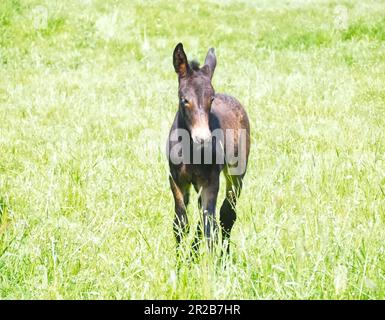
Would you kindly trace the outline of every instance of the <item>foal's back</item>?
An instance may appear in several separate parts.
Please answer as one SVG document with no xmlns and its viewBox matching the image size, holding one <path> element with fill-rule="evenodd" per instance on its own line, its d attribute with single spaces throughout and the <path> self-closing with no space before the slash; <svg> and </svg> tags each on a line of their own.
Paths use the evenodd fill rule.
<svg viewBox="0 0 385 320">
<path fill-rule="evenodd" d="M 239 101 L 235 98 L 229 95 L 220 93 L 215 95 L 215 99 L 213 101 L 211 111 L 214 117 L 210 117 L 210 125 L 214 128 L 219 128 L 225 132 L 228 132 L 228 130 L 234 130 L 234 143 L 231 143 L 231 147 L 237 152 L 238 152 L 239 141 L 240 137 L 240 130 L 243 130 L 246 134 L 246 143 L 245 150 L 246 152 L 242 155 L 238 155 L 244 157 L 247 165 L 250 147 L 250 129 L 249 120 L 247 114 L 245 110 Z M 226 140 L 226 135 L 224 137 Z"/>
</svg>

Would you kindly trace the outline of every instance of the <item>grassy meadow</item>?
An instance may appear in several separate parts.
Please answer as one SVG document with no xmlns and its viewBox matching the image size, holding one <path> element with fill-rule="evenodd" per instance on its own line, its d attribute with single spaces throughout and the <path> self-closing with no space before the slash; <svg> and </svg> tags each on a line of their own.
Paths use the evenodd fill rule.
<svg viewBox="0 0 385 320">
<path fill-rule="evenodd" d="M 289 299 L 385 299 L 385 1 L 268 1 L 204 1 L 0 0 L 0 299 L 7 299 Z M 212 83 L 216 91 L 232 94 L 243 103 L 250 117 L 252 142 L 249 166 L 238 208 L 238 218 L 232 233 L 232 254 L 225 269 L 204 253 L 198 262 L 183 266 L 178 273 L 175 264 L 175 242 L 172 230 L 174 204 L 167 177 L 168 166 L 165 154 L 166 137 L 177 108 L 177 78 L 172 65 L 172 52 L 177 42 L 183 42 L 188 57 L 202 62 L 209 47 L 215 47 L 218 62 Z M 193 232 L 199 215 L 195 194 L 188 209 Z M 225 193 L 221 187 L 218 207 Z"/>
</svg>

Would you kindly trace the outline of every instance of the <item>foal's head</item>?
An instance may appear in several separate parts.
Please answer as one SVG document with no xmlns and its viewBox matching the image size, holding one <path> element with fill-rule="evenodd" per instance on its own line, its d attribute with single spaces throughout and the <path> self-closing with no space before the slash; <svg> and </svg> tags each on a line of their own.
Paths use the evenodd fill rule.
<svg viewBox="0 0 385 320">
<path fill-rule="evenodd" d="M 216 64 L 216 59 L 213 47 L 209 49 L 205 61 L 204 66 L 200 68 L 196 62 L 189 64 L 181 42 L 176 47 L 173 54 L 173 62 L 176 73 L 178 74 L 179 84 L 178 97 L 179 95 L 179 109 L 188 130 L 194 143 L 206 143 L 211 140 L 211 132 L 209 126 L 209 116 L 211 105 L 215 95 L 214 89 L 212 86 L 211 81 Z"/>
</svg>

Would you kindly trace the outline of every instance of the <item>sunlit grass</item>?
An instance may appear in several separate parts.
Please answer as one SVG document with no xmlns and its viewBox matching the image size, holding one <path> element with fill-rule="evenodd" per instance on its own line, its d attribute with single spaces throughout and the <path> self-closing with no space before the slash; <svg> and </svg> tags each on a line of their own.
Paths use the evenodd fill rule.
<svg viewBox="0 0 385 320">
<path fill-rule="evenodd" d="M 87 299 L 194 298 L 323 299 L 340 298 L 383 299 L 385 290 L 385 57 L 385 4 L 381 1 L 208 1 L 46 1 L 1 0 L 0 7 L 0 298 L 78 298 Z M 232 237 L 232 255 L 225 268 L 206 255 L 197 263 L 187 264 L 178 271 L 175 264 L 175 244 L 172 227 L 174 205 L 168 185 L 165 152 L 166 137 L 177 107 L 177 80 L 172 65 L 172 51 L 179 41 L 184 43 L 188 57 L 202 60 L 209 47 L 215 47 L 218 63 L 213 82 L 216 91 L 230 93 L 243 102 L 249 114 L 252 130 L 252 146 L 249 166 Z M 336 27 L 335 9 L 338 4 L 346 9 L 348 19 L 345 27 Z M 198 218 L 197 197 L 193 195 L 189 212 L 193 232 Z M 35 8 L 46 8 L 48 21 L 39 29 Z"/>
</svg>

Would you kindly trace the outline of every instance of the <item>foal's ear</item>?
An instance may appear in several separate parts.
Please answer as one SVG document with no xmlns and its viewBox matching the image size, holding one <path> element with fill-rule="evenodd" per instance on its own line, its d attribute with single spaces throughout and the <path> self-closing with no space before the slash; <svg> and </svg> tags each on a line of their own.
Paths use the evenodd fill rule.
<svg viewBox="0 0 385 320">
<path fill-rule="evenodd" d="M 182 43 L 178 43 L 174 50 L 173 57 L 173 63 L 175 71 L 181 78 L 185 77 L 189 71 L 189 67 L 187 57 L 184 51 Z"/>
<path fill-rule="evenodd" d="M 216 66 L 216 62 L 217 62 L 214 48 L 210 48 L 206 56 L 204 66 L 206 69 L 208 66 L 208 73 L 211 79 L 212 77 Z"/>
</svg>

